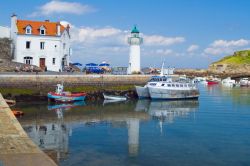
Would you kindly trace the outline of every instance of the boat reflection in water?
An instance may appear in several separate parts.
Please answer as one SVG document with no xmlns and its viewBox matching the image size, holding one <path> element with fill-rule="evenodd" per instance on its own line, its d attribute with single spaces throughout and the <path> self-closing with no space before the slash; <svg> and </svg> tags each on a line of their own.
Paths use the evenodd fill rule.
<svg viewBox="0 0 250 166">
<path fill-rule="evenodd" d="M 71 133 L 71 128 L 70 128 L 64 123 L 63 118 L 64 111 L 69 110 L 74 107 L 81 106 L 85 105 L 84 101 L 78 101 L 80 102 L 69 103 L 65 103 L 53 105 L 48 105 L 48 110 L 55 111 L 55 112 L 57 116 L 57 120 L 53 120 L 52 122 L 48 123 L 44 123 L 42 122 L 29 125 L 23 125 L 23 127 L 26 132 L 29 136 L 35 143 L 35 144 L 39 146 L 39 148 L 49 155 L 56 163 L 58 163 L 60 159 L 65 159 L 67 156 L 68 152 L 68 148 L 69 136 Z M 43 119 L 39 119 L 39 120 L 44 121 Z"/>
<path fill-rule="evenodd" d="M 176 117 L 177 118 L 183 118 L 188 117 L 190 113 L 195 112 L 196 112 L 198 105 L 198 100 L 186 100 L 182 101 L 157 101 L 151 102 L 149 107 L 148 112 L 153 119 L 158 119 L 159 121 L 159 125 L 161 133 L 162 133 L 163 130 L 163 126 L 162 128 L 164 122 L 169 123 L 173 123 Z"/>
<path fill-rule="evenodd" d="M 188 116 L 191 112 L 195 112 L 197 109 L 198 105 L 198 101 L 196 100 L 188 100 L 184 101 L 167 101 L 169 102 L 161 101 L 157 101 L 151 102 L 149 107 L 148 112 L 152 117 L 157 119 L 161 119 L 167 122 L 172 123 L 174 122 L 174 118 L 177 117 L 184 117 Z"/>
<path fill-rule="evenodd" d="M 198 101 L 161 101 L 139 100 L 137 102 L 131 101 L 124 103 L 111 103 L 103 105 L 103 103 L 96 104 L 94 103 L 90 103 L 83 107 L 76 107 L 69 111 L 64 110 L 69 109 L 76 106 L 74 105 L 67 104 L 48 106 L 49 111 L 55 110 L 57 117 L 52 121 L 44 117 L 43 123 L 38 123 L 33 118 L 32 124 L 27 125 L 27 121 L 23 126 L 25 130 L 32 139 L 44 152 L 52 151 L 57 153 L 52 158 L 57 162 L 68 157 L 69 149 L 69 137 L 74 131 L 74 127 L 83 127 L 87 128 L 91 127 L 90 134 L 93 132 L 95 136 L 99 137 L 106 136 L 105 133 L 96 132 L 94 126 L 98 127 L 99 126 L 110 128 L 118 127 L 127 129 L 128 136 L 127 140 L 128 152 L 129 157 L 136 157 L 139 152 L 140 138 L 140 127 L 140 122 L 154 120 L 159 120 L 159 123 L 169 122 L 173 123 L 176 117 L 186 117 L 189 113 L 197 110 L 198 105 Z M 83 138 L 81 145 L 85 143 Z M 20 119 L 24 121 L 26 119 Z M 85 160 L 82 157 L 81 160 Z"/>
</svg>

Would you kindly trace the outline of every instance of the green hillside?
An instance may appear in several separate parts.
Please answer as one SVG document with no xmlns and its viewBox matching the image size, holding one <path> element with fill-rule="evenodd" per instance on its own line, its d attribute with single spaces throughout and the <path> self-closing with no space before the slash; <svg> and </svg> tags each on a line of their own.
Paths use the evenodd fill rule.
<svg viewBox="0 0 250 166">
<path fill-rule="evenodd" d="M 214 64 L 233 64 L 237 65 L 242 64 L 250 64 L 250 50 L 246 50 L 242 51 L 239 51 L 234 53 L 234 55 L 224 57 L 224 58 L 218 61 L 213 63 Z"/>
</svg>

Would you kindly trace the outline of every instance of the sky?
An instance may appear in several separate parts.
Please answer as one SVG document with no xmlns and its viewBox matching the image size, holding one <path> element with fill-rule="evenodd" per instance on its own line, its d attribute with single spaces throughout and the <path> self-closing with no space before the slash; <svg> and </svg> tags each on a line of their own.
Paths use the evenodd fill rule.
<svg viewBox="0 0 250 166">
<path fill-rule="evenodd" d="M 38 20 L 63 21 L 71 25 L 71 41 L 73 52 L 71 59 L 72 62 L 78 62 L 85 64 L 90 62 L 99 63 L 103 61 L 109 62 L 113 66 L 128 66 L 129 50 L 127 39 L 133 26 L 136 25 L 145 42 L 141 45 L 141 67 L 160 67 L 164 60 L 166 66 L 181 68 L 206 68 L 213 62 L 218 60 L 227 55 L 232 55 L 234 51 L 241 50 L 250 49 L 250 12 L 249 8 L 250 4 L 250 0 L 136 0 L 50 0 L 28 0 L 24 1 L 14 0 L 0 1 L 0 26 L 10 26 L 10 17 L 14 12 L 21 20 Z"/>
</svg>

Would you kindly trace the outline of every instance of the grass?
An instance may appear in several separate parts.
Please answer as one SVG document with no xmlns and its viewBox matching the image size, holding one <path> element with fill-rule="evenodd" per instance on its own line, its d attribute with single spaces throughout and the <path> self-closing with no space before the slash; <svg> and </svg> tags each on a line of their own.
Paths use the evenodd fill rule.
<svg viewBox="0 0 250 166">
<path fill-rule="evenodd" d="M 3 95 L 11 94 L 14 95 L 33 95 L 39 93 L 38 89 L 37 91 L 32 89 L 18 88 L 0 88 L 0 93 Z"/>
<path fill-rule="evenodd" d="M 132 90 L 134 89 L 134 85 L 117 85 L 115 86 L 88 86 L 72 87 L 66 87 L 65 89 L 66 91 L 79 92 L 90 92 L 102 90 L 118 90 L 116 91 L 121 90 L 121 91 L 124 90 Z"/>
<path fill-rule="evenodd" d="M 238 55 L 236 56 L 227 56 L 220 60 L 214 63 L 215 64 L 233 64 L 237 65 L 242 64 L 250 64 L 250 50 L 245 50 L 247 51 L 240 51 L 236 53 Z M 247 56 L 242 56 L 242 54 L 247 54 Z"/>
<path fill-rule="evenodd" d="M 86 93 L 102 90 L 110 90 L 119 91 L 132 90 L 134 89 L 134 85 L 118 85 L 114 86 L 87 86 L 69 87 L 65 87 L 65 91 L 78 92 L 88 92 Z M 6 95 L 11 94 L 12 96 L 25 95 L 35 95 L 40 94 L 40 90 L 38 89 L 16 88 L 0 88 L 0 92 L 2 95 Z M 53 90 L 50 88 L 41 88 L 41 93 L 42 95 L 46 95 L 49 91 L 54 91 L 54 88 Z"/>
</svg>

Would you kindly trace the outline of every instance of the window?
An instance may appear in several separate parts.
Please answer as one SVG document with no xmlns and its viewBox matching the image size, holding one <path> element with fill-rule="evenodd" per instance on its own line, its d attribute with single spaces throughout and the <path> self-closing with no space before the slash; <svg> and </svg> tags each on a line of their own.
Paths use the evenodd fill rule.
<svg viewBox="0 0 250 166">
<path fill-rule="evenodd" d="M 63 43 L 63 49 L 67 48 L 66 47 L 66 43 Z"/>
<path fill-rule="evenodd" d="M 27 64 L 32 64 L 33 58 L 34 57 L 24 57 L 24 63 Z"/>
<path fill-rule="evenodd" d="M 176 87 L 179 87 L 179 84 L 176 84 Z"/>
<path fill-rule="evenodd" d="M 186 87 L 187 87 L 187 84 L 183 85 Z"/>
<path fill-rule="evenodd" d="M 62 66 L 66 66 L 67 64 L 66 58 L 62 58 Z M 65 54 L 65 56 L 66 56 L 66 55 Z"/>
<path fill-rule="evenodd" d="M 175 84 L 172 84 L 172 87 L 175 87 Z"/>
<path fill-rule="evenodd" d="M 160 85 L 162 86 L 166 85 L 164 84 Z"/>
<path fill-rule="evenodd" d="M 31 42 L 30 41 L 26 41 L 26 49 L 30 49 Z"/>
<path fill-rule="evenodd" d="M 180 87 L 183 87 L 183 84 L 180 84 Z"/>
<path fill-rule="evenodd" d="M 41 27 L 40 28 L 40 35 L 45 35 L 46 34 L 46 30 L 44 26 L 43 26 Z"/>
<path fill-rule="evenodd" d="M 31 26 L 27 26 L 26 29 L 26 34 L 31 34 L 32 30 Z"/>
<path fill-rule="evenodd" d="M 53 58 L 52 60 L 52 64 L 55 65 L 56 58 Z"/>
<path fill-rule="evenodd" d="M 167 84 L 168 87 L 171 87 L 171 84 Z"/>
<path fill-rule="evenodd" d="M 45 44 L 45 42 L 40 42 L 40 49 L 43 50 L 44 50 Z"/>
</svg>

